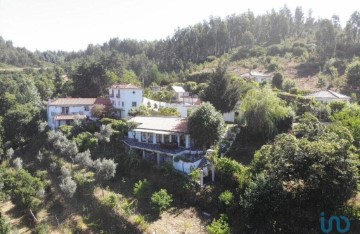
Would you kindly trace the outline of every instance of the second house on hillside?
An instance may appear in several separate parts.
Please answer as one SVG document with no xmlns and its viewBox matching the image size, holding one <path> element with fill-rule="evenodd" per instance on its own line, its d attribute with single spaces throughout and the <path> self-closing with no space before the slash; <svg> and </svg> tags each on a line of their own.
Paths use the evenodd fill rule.
<svg viewBox="0 0 360 234">
<path fill-rule="evenodd" d="M 112 106 L 115 108 L 117 117 L 121 118 L 123 119 L 128 117 L 128 113 L 131 108 L 136 108 L 140 106 L 143 102 L 143 89 L 134 85 L 130 84 L 113 84 L 109 89 L 109 96 Z"/>
<path fill-rule="evenodd" d="M 92 114 L 91 109 L 96 105 L 103 105 L 107 107 L 111 106 L 110 100 L 106 98 L 59 98 L 55 100 L 49 100 L 47 106 L 47 118 L 49 127 L 54 130 L 63 125 L 69 125 L 75 120 L 83 120 L 88 118 L 91 119 L 96 119 Z"/>
<path fill-rule="evenodd" d="M 304 96 L 306 97 L 315 99 L 317 101 L 328 103 L 332 102 L 333 101 L 340 101 L 349 102 L 351 98 L 351 97 L 336 92 L 331 90 L 323 90 Z"/>
<path fill-rule="evenodd" d="M 260 83 L 264 81 L 271 83 L 272 79 L 272 75 L 271 74 L 267 74 L 251 71 L 250 72 L 242 74 L 240 76 L 246 79 L 252 80 L 257 82 Z"/>
</svg>

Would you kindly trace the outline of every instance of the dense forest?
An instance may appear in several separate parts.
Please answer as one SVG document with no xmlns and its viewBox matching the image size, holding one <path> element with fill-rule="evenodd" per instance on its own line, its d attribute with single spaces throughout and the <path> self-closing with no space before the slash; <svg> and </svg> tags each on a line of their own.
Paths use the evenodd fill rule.
<svg viewBox="0 0 360 234">
<path fill-rule="evenodd" d="M 325 212 L 326 216 L 344 215 L 350 219 L 352 233 L 360 230 L 359 176 L 360 154 L 360 92 L 360 12 L 354 11 L 343 28 L 337 15 L 329 19 L 315 19 L 310 11 L 306 13 L 298 6 L 293 13 L 286 6 L 257 16 L 250 11 L 221 18 L 215 17 L 185 28 L 178 28 L 172 36 L 158 41 L 141 41 L 113 38 L 101 45 L 89 45 L 85 51 L 30 51 L 25 48 L 14 47 L 12 41 L 0 39 L 0 233 L 140 233 L 167 232 L 171 229 L 179 233 L 319 233 L 320 213 Z M 93 110 L 99 120 L 74 121 L 71 125 L 65 125 L 52 132 L 46 124 L 46 104 L 48 100 L 60 97 L 108 97 L 108 87 L 115 83 L 130 83 L 144 87 L 144 96 L 160 101 L 170 102 L 174 97 L 170 85 L 179 85 L 192 94 L 199 96 L 205 102 L 190 113 L 188 127 L 199 148 L 212 148 L 212 153 L 208 156 L 216 169 L 215 183 L 207 182 L 204 188 L 199 187 L 200 172 L 195 169 L 188 176 L 175 171 L 170 163 L 160 168 L 142 159 L 141 152 L 126 149 L 122 141 L 134 127 L 131 123 L 115 118 L 111 110 Z M 317 89 L 333 89 L 351 96 L 349 103 L 340 102 L 322 103 L 303 96 Z M 146 105 L 131 110 L 131 115 L 179 116 L 179 112 L 173 108 L 154 110 Z M 273 76 L 271 83 L 263 82 L 259 83 L 241 78 L 239 74 L 251 70 L 266 72 Z M 225 123 L 221 115 L 235 109 L 240 100 L 240 112 L 234 123 Z M 234 137 L 224 138 L 225 128 Z M 161 86 L 160 91 L 151 90 L 152 86 Z"/>
</svg>

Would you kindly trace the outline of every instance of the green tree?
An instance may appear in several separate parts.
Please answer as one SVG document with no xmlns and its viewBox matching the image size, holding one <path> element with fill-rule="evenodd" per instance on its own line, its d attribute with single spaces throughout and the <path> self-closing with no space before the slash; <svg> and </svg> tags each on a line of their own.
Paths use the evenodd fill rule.
<svg viewBox="0 0 360 234">
<path fill-rule="evenodd" d="M 241 203 L 252 225 L 261 232 L 269 233 L 283 231 L 281 232 L 303 233 L 316 230 L 314 228 L 318 223 L 320 212 L 333 214 L 355 195 L 357 190 L 358 170 L 357 166 L 358 162 L 348 134 L 342 134 L 340 129 L 329 129 L 327 133 L 320 134 L 316 141 L 310 141 L 306 138 L 298 139 L 292 135 L 284 134 L 277 136 L 273 145 L 265 145 L 256 154 L 256 161 L 252 166 L 255 174 L 259 174 L 248 187 L 241 199 Z"/>
<path fill-rule="evenodd" d="M 168 209 L 170 207 L 173 200 L 171 194 L 168 194 L 167 190 L 165 189 L 161 189 L 157 192 L 154 192 L 151 197 L 151 203 L 154 205 L 161 211 Z"/>
<path fill-rule="evenodd" d="M 144 198 L 149 195 L 148 194 L 151 188 L 151 183 L 146 179 L 142 180 L 140 180 L 134 184 L 133 193 L 136 198 L 140 199 Z"/>
<path fill-rule="evenodd" d="M 349 129 L 357 143 L 360 142 L 360 107 L 356 104 L 351 104 L 343 109 L 343 110 L 337 113 L 333 116 L 333 120 L 337 122 L 341 125 Z"/>
<path fill-rule="evenodd" d="M 253 34 L 251 32 L 247 31 L 246 31 L 243 36 L 242 41 L 243 39 L 243 43 L 246 48 L 250 49 L 254 46 L 255 42 L 255 38 Z"/>
<path fill-rule="evenodd" d="M 210 102 L 216 109 L 222 113 L 226 113 L 232 111 L 240 98 L 240 89 L 236 82 L 232 82 L 230 76 L 227 72 L 227 68 L 225 64 L 220 63 L 217 68 L 215 72 L 211 77 L 210 82 L 209 80 L 209 85 L 204 91 L 202 99 L 206 102 Z"/>
<path fill-rule="evenodd" d="M 316 33 L 317 50 L 319 54 L 320 58 L 321 61 L 324 62 L 328 59 L 334 56 L 336 44 L 336 34 L 333 23 L 329 20 L 328 19 L 324 19 L 319 21 L 319 28 L 317 32 Z"/>
<path fill-rule="evenodd" d="M 3 158 L 4 151 L 3 146 L 4 131 L 3 126 L 3 119 L 0 115 L 0 160 L 4 159 Z"/>
<path fill-rule="evenodd" d="M 98 61 L 89 60 L 82 61 L 80 65 L 76 69 L 71 77 L 72 77 L 73 81 L 74 92 L 74 96 L 87 97 L 98 97 L 103 95 L 106 93 L 106 89 L 113 83 L 112 76 L 106 74 L 107 71 L 105 66 Z"/>
<path fill-rule="evenodd" d="M 192 138 L 196 140 L 196 143 L 200 146 L 204 146 L 208 147 L 215 142 L 219 140 L 224 130 L 224 121 L 222 115 L 218 112 L 216 110 L 210 103 L 206 102 L 194 110 L 190 115 L 188 119 L 188 126 L 189 132 Z"/>
<path fill-rule="evenodd" d="M 278 89 L 282 89 L 283 81 L 283 77 L 282 73 L 278 72 L 276 72 L 273 77 L 272 82 L 272 86 Z"/>
<path fill-rule="evenodd" d="M 106 106 L 102 104 L 96 104 L 92 107 L 91 112 L 91 113 L 94 117 L 103 118 L 107 113 Z"/>
<path fill-rule="evenodd" d="M 246 125 L 249 132 L 254 135 L 259 135 L 263 137 L 263 139 L 268 139 L 274 137 L 278 133 L 280 128 L 283 121 L 292 117 L 293 113 L 290 107 L 285 107 L 285 103 L 277 97 L 275 93 L 269 89 L 265 88 L 263 89 L 253 89 L 248 92 L 245 97 L 242 103 L 241 108 L 243 114 L 242 116 L 242 120 Z"/>
<path fill-rule="evenodd" d="M 294 126 L 294 132 L 295 136 L 300 137 L 298 138 L 305 137 L 309 139 L 313 139 L 321 132 L 322 128 L 322 127 L 318 119 L 312 114 L 308 112 L 306 112 L 306 113 L 302 115 L 300 119 L 298 124 Z"/>
<path fill-rule="evenodd" d="M 211 234 L 229 234 L 231 233 L 231 229 L 229 223 L 228 224 L 228 219 L 227 215 L 223 214 L 221 214 L 219 219 L 217 220 L 214 219 L 210 225 L 208 226 L 207 227 L 208 232 Z"/>
<path fill-rule="evenodd" d="M 360 87 L 360 61 L 356 61 L 352 63 L 348 66 L 346 73 L 347 81 L 347 82 L 349 86 L 356 87 Z"/>
<path fill-rule="evenodd" d="M 4 116 L 3 122 L 5 133 L 5 141 L 12 141 L 14 145 L 24 144 L 32 137 L 37 133 L 37 121 L 39 117 L 39 113 L 40 111 L 38 107 L 32 104 L 28 103 L 26 104 L 18 104 L 9 109 Z"/>
</svg>

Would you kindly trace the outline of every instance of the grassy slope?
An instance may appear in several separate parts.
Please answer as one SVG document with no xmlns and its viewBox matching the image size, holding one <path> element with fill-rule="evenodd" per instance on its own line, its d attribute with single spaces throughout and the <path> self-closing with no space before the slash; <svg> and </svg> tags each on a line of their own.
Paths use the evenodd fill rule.
<svg viewBox="0 0 360 234">
<path fill-rule="evenodd" d="M 296 84 L 296 87 L 302 90 L 315 91 L 322 89 L 326 89 L 326 85 L 324 88 L 317 88 L 318 78 L 320 74 L 317 70 L 304 70 L 301 65 L 302 63 L 298 57 L 292 57 L 288 58 L 276 56 L 271 56 L 272 60 L 277 62 L 280 66 L 279 71 L 284 74 L 284 79 L 294 80 Z M 268 73 L 272 74 L 275 72 L 270 72 L 266 69 L 268 64 L 264 61 L 264 57 L 260 57 L 258 58 L 250 58 L 233 61 L 229 62 L 228 67 L 228 71 L 233 75 L 237 77 L 241 77 L 241 74 L 249 72 L 251 67 L 255 64 L 257 67 L 251 70 L 254 71 L 264 73 Z M 209 72 L 214 71 L 219 61 L 223 60 L 225 61 L 229 61 L 230 54 L 225 54 L 225 55 L 211 62 L 206 62 L 197 66 L 192 73 L 198 73 Z M 336 90 L 344 89 L 345 80 L 345 76 L 341 76 L 337 79 L 339 84 L 332 88 Z M 329 81 L 327 81 L 327 85 L 329 85 Z"/>
</svg>

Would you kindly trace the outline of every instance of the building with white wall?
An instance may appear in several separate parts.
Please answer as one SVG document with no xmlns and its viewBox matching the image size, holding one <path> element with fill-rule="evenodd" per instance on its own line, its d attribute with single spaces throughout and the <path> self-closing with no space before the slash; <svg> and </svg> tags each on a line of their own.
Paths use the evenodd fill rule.
<svg viewBox="0 0 360 234">
<path fill-rule="evenodd" d="M 333 101 L 340 101 L 349 102 L 351 98 L 351 97 L 341 94 L 331 90 L 323 90 L 305 96 L 305 97 L 312 98 L 317 101 L 328 103 L 332 102 Z"/>
<path fill-rule="evenodd" d="M 260 83 L 264 81 L 271 83 L 272 79 L 272 75 L 271 74 L 267 74 L 251 71 L 250 72 L 242 74 L 240 76 L 246 79 L 252 80 L 257 82 Z"/>
<path fill-rule="evenodd" d="M 118 118 L 119 117 L 123 119 L 128 117 L 128 113 L 131 108 L 136 108 L 140 106 L 143 102 L 143 89 L 134 85 L 130 84 L 113 84 L 109 89 L 109 97 L 112 105 L 117 111 Z"/>
<path fill-rule="evenodd" d="M 192 169 L 207 167 L 209 163 L 205 157 L 205 152 L 194 148 L 194 143 L 189 134 L 187 125 L 188 119 L 179 117 L 135 117 L 129 120 L 129 122 L 133 122 L 137 124 L 137 127 L 128 132 L 128 137 L 124 139 L 124 143 L 131 149 L 136 150 L 141 153 L 143 159 L 152 161 L 158 165 L 161 165 L 166 162 L 171 163 L 174 167 L 176 169 L 185 173 L 190 173 Z"/>
<path fill-rule="evenodd" d="M 92 119 L 96 119 L 91 115 L 91 110 L 94 105 L 102 105 L 109 106 L 110 104 L 109 99 L 103 98 L 59 98 L 55 100 L 49 100 L 47 106 L 47 118 L 49 127 L 54 130 L 63 125 L 70 125 L 72 121 L 77 120 Z"/>
</svg>

